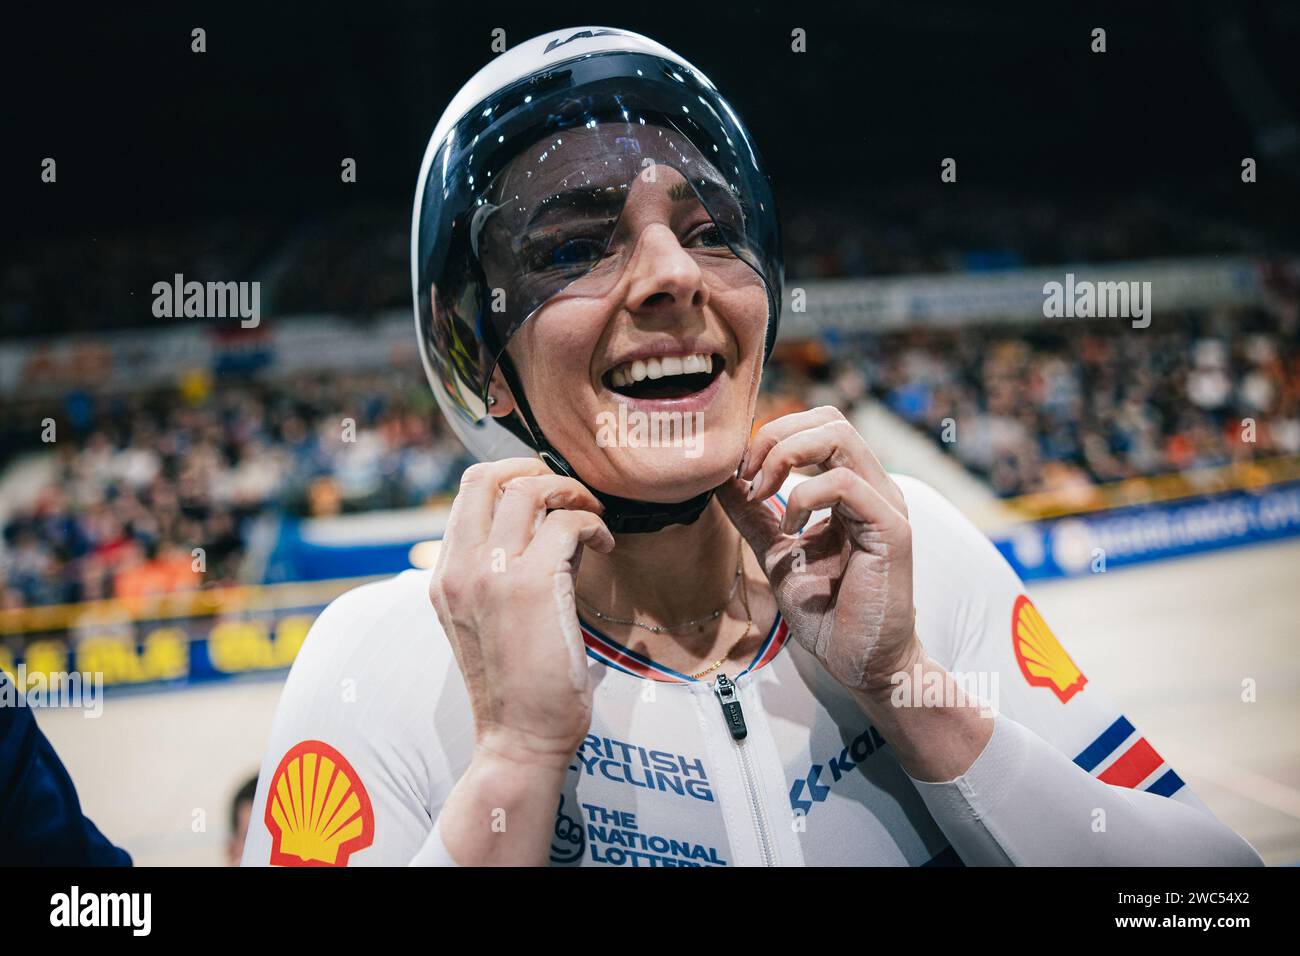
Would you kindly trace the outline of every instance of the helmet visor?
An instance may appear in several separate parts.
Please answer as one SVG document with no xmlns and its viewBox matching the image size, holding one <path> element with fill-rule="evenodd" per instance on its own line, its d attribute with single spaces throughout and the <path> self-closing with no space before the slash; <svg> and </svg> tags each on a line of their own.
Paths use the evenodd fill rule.
<svg viewBox="0 0 1300 956">
<path fill-rule="evenodd" d="M 564 63 L 497 92 L 454 126 L 432 156 L 417 208 L 415 263 L 417 322 L 425 364 L 436 394 L 460 436 L 480 459 L 490 453 L 477 428 L 461 427 L 483 421 L 489 377 L 515 332 L 542 306 L 561 298 L 610 296 L 640 257 L 656 254 L 670 236 L 697 265 L 707 288 L 722 291 L 753 283 L 765 285 L 769 305 L 767 350 L 771 349 L 779 313 L 781 254 L 770 186 L 748 134 L 707 79 L 652 55 L 602 54 Z"/>
<path fill-rule="evenodd" d="M 666 229 L 700 270 L 705 285 L 720 291 L 760 282 L 755 252 L 747 247 L 744 204 L 717 169 L 678 131 L 658 125 L 605 122 L 554 134 L 530 146 L 507 167 L 475 211 L 471 225 L 471 244 L 489 290 L 488 307 L 481 316 L 483 339 L 503 348 L 522 323 L 544 304 L 555 298 L 597 298 L 609 295 L 639 255 L 651 255 L 651 244 L 642 244 L 649 228 Z"/>
</svg>

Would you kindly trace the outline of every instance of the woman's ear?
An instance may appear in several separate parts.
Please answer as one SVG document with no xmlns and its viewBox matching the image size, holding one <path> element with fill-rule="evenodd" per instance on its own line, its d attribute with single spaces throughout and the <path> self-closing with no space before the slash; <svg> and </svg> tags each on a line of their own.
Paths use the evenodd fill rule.
<svg viewBox="0 0 1300 956">
<path fill-rule="evenodd" d="M 488 391 L 488 412 L 491 416 L 499 418 L 509 415 L 516 409 L 516 403 L 502 373 L 499 364 L 493 371 Z"/>
</svg>

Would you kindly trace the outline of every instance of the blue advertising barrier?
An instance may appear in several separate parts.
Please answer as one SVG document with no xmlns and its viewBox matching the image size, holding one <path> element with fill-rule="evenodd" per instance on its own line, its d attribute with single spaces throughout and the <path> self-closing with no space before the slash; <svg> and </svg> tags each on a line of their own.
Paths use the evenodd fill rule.
<svg viewBox="0 0 1300 956">
<path fill-rule="evenodd" d="M 371 575 L 392 575 L 411 568 L 409 556 L 412 546 L 422 540 L 420 536 L 394 541 L 376 541 L 358 540 L 345 543 L 324 544 L 307 539 L 302 535 L 300 522 L 285 520 L 281 524 L 277 541 L 269 559 L 262 583 L 275 583 L 299 581 L 314 581 Z"/>
<path fill-rule="evenodd" d="M 1156 504 L 1138 505 L 1026 524 L 994 538 L 994 544 L 1020 576 L 1027 581 L 1076 576 L 1158 560 L 1300 535 L 1300 482 L 1290 482 L 1252 490 L 1239 490 Z"/>
</svg>

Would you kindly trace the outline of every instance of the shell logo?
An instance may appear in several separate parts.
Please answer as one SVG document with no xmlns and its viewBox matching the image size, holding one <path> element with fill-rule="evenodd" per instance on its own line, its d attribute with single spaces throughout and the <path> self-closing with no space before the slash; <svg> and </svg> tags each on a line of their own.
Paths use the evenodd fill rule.
<svg viewBox="0 0 1300 956">
<path fill-rule="evenodd" d="M 265 814 L 265 823 L 273 838 L 270 863 L 281 866 L 346 866 L 351 854 L 372 845 L 374 835 L 374 817 L 369 797 L 357 773 L 338 751 L 321 741 L 308 739 L 294 746 L 281 760 L 270 783 Z"/>
<path fill-rule="evenodd" d="M 1052 690 L 1062 703 L 1066 703 L 1086 685 L 1087 679 L 1073 662 L 1028 597 L 1021 594 L 1013 607 L 1011 634 L 1015 656 L 1024 677 L 1031 686 L 1046 687 Z"/>
</svg>

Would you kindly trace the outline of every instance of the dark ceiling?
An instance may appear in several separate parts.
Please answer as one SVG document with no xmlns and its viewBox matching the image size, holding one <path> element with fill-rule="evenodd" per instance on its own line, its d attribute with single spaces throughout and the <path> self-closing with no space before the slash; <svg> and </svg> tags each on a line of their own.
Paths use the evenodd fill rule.
<svg viewBox="0 0 1300 956">
<path fill-rule="evenodd" d="M 908 0 L 886 3 L 773 5 L 643 4 L 564 4 L 562 14 L 550 15 L 546 4 L 408 2 L 332 5 L 157 4 L 101 5 L 83 12 L 57 5 L 6 16 L 6 183 L 13 188 L 11 212 L 35 233 L 62 232 L 110 222 L 139 225 L 232 213 L 294 218 L 346 200 L 408 204 L 425 140 L 448 97 L 489 56 L 492 28 L 501 27 L 511 43 L 551 28 L 590 22 L 624 26 L 660 39 L 708 73 L 748 121 L 767 157 L 781 196 L 832 199 L 936 177 L 940 157 L 958 157 L 962 180 L 1029 192 L 1175 191 L 1190 203 L 1225 201 L 1243 155 L 1261 156 L 1260 184 L 1272 182 L 1256 213 L 1266 218 L 1297 180 L 1296 104 L 1300 99 L 1300 9 L 1288 3 L 1091 5 L 1087 12 L 1049 11 L 1042 7 Z M 345 155 L 359 160 L 359 183 L 345 192 L 339 187 L 338 160 Z M 45 155 L 59 161 L 58 193 L 42 187 L 35 173 Z M 207 30 L 208 53 L 191 54 L 189 32 L 196 25 Z M 1088 51 L 1093 26 L 1107 28 L 1107 53 Z M 807 30 L 808 53 L 790 52 L 790 30 Z"/>
</svg>

